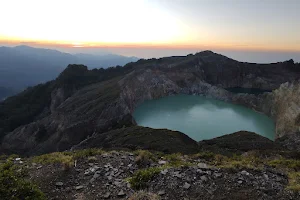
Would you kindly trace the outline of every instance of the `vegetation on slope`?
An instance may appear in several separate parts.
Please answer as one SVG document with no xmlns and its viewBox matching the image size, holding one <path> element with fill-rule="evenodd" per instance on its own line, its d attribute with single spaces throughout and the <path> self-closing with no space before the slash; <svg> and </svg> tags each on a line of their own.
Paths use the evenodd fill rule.
<svg viewBox="0 0 300 200">
<path fill-rule="evenodd" d="M 78 149 L 93 148 L 104 148 L 108 149 L 112 148 L 114 149 L 118 148 L 120 149 L 125 148 L 134 150 L 139 149 L 144 149 L 160 151 L 167 153 L 175 153 L 179 152 L 189 154 L 198 152 L 198 147 L 197 143 L 186 135 L 182 133 L 176 131 L 172 131 L 165 129 L 154 129 L 145 127 L 137 126 L 131 126 L 131 127 L 115 129 L 105 133 L 98 134 L 90 138 L 83 142 L 77 147 Z"/>
<path fill-rule="evenodd" d="M 169 168 L 175 168 L 187 166 L 196 166 L 200 162 L 206 163 L 207 167 L 211 167 L 224 169 L 237 170 L 249 169 L 256 170 L 262 170 L 269 167 L 281 170 L 287 174 L 289 178 L 289 183 L 286 188 L 295 191 L 300 191 L 300 163 L 299 159 L 300 155 L 297 153 L 286 151 L 250 151 L 245 154 L 227 156 L 225 155 L 202 151 L 196 154 L 184 155 L 179 153 L 165 154 L 161 152 L 155 151 L 138 150 L 133 152 L 136 157 L 135 162 L 140 168 L 128 180 L 134 189 L 143 189 L 147 187 L 147 182 L 151 181 L 153 178 L 163 170 Z M 31 162 L 45 164 L 61 164 L 64 170 L 72 168 L 77 160 L 83 159 L 91 161 L 95 159 L 94 156 L 109 153 L 109 151 L 105 151 L 96 148 L 94 149 L 77 150 L 72 152 L 57 152 L 34 157 L 31 160 Z M 165 160 L 166 162 L 160 166 L 154 166 L 151 164 L 159 161 L 160 160 Z"/>
<path fill-rule="evenodd" d="M 56 80 L 48 82 L 44 84 L 40 84 L 34 87 L 30 87 L 16 96 L 11 97 L 0 103 L 0 138 L 3 137 L 3 133 L 9 132 L 22 125 L 27 124 L 35 120 L 37 116 L 43 112 L 49 113 L 49 108 L 51 101 L 51 93 L 54 89 L 59 88 L 65 89 L 66 93 L 66 98 L 70 96 L 77 90 L 87 85 L 94 83 L 100 82 L 111 79 L 118 76 L 125 74 L 131 71 L 134 66 L 130 63 L 123 67 L 118 66 L 105 69 L 98 69 L 88 70 L 86 66 L 80 65 L 70 65 L 60 74 Z"/>
<path fill-rule="evenodd" d="M 0 103 L 0 133 L 11 131 L 21 125 L 29 123 L 34 120 L 36 116 L 42 112 L 45 108 L 45 107 L 49 105 L 51 100 L 51 92 L 53 88 L 53 81 L 44 84 L 40 84 L 34 87 L 26 89 L 26 90 L 15 96 L 10 97 L 4 101 Z M 1 134 L 0 137 L 1 139 Z"/>
<path fill-rule="evenodd" d="M 0 164 L 0 194 L 1 200 L 22 200 L 20 199 L 29 200 L 33 199 L 36 200 L 42 200 L 46 199 L 45 196 L 36 185 L 24 179 L 25 173 L 24 175 L 24 170 L 18 169 L 19 168 L 15 165 L 14 165 L 12 161 L 7 161 L 4 163 Z"/>
</svg>

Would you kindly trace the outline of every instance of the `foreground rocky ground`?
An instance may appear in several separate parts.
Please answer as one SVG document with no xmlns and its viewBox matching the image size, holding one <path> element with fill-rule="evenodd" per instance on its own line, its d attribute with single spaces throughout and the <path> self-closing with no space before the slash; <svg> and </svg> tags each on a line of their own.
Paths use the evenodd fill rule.
<svg viewBox="0 0 300 200">
<path fill-rule="evenodd" d="M 13 161 L 18 170 L 26 172 L 26 179 L 36 184 L 45 195 L 47 199 L 75 199 L 79 200 L 90 199 L 175 199 L 234 199 L 238 200 L 245 199 L 300 199 L 300 162 L 297 153 L 283 152 L 250 151 L 241 155 L 228 156 L 206 152 L 191 155 L 173 154 L 165 154 L 158 152 L 140 151 L 103 151 L 99 149 L 89 149 L 72 152 L 56 153 L 43 155 L 31 158 L 17 158 L 13 157 L 7 158 Z"/>
</svg>

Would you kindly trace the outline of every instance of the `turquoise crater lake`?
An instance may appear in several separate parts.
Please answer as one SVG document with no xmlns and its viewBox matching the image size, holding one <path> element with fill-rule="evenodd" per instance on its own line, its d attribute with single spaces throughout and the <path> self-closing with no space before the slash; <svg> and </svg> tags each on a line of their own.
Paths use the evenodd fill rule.
<svg viewBox="0 0 300 200">
<path fill-rule="evenodd" d="M 177 95 L 162 98 L 160 99 L 146 101 L 137 107 L 133 114 L 134 117 L 138 125 L 146 127 L 157 128 L 165 128 L 182 132 L 186 134 L 194 140 L 198 141 L 206 139 L 210 139 L 242 130 L 251 131 L 273 140 L 275 136 L 275 126 L 273 121 L 268 117 L 245 107 L 209 98 L 199 96 L 187 95 Z"/>
</svg>

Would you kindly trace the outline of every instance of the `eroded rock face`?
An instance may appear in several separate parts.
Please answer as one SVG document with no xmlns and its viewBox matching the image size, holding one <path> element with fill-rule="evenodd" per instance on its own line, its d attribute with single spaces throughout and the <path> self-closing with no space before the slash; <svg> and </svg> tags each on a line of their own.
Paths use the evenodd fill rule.
<svg viewBox="0 0 300 200">
<path fill-rule="evenodd" d="M 272 97 L 271 110 L 271 116 L 275 119 L 276 125 L 276 136 L 281 137 L 285 135 L 297 132 L 300 130 L 299 115 L 300 117 L 300 84 L 297 80 L 297 82 L 289 83 L 282 84 L 278 89 L 274 90 L 271 96 Z"/>
<path fill-rule="evenodd" d="M 288 134 L 281 137 L 276 140 L 276 142 L 284 148 L 288 150 L 300 152 L 300 132 L 298 132 L 296 133 Z"/>
<path fill-rule="evenodd" d="M 52 91 L 50 107 L 44 109 L 52 111 L 46 116 L 39 118 L 27 125 L 21 126 L 6 134 L 2 140 L 1 151 L 18 153 L 39 154 L 54 151 L 61 151 L 69 149 L 92 136 L 96 136 L 114 129 L 135 125 L 132 115 L 135 108 L 143 101 L 181 93 L 207 96 L 234 103 L 240 104 L 271 116 L 275 120 L 277 127 L 277 135 L 281 136 L 297 129 L 295 122 L 298 116 L 298 97 L 292 94 L 299 92 L 297 84 L 279 87 L 282 83 L 295 81 L 300 76 L 294 68 L 294 63 L 286 62 L 265 65 L 241 63 L 210 51 L 206 51 L 184 57 L 172 57 L 145 61 L 141 60 L 134 64 L 131 72 L 119 77 L 104 82 L 93 84 L 72 92 L 58 89 Z M 247 94 L 234 94 L 229 92 L 224 88 L 235 87 L 256 88 L 266 90 L 280 88 L 272 93 L 267 93 L 259 95 Z M 75 73 L 77 78 L 81 74 Z M 68 71 L 73 70 L 68 67 Z M 71 77 L 73 81 L 77 79 Z"/>
</svg>

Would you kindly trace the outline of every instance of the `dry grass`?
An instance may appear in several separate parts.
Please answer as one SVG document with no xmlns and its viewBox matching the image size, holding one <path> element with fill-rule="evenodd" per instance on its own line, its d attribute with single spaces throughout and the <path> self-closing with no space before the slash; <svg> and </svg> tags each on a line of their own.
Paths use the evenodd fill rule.
<svg viewBox="0 0 300 200">
<path fill-rule="evenodd" d="M 300 191 L 300 172 L 291 172 L 288 174 L 289 178 L 289 184 L 287 188 L 288 189 L 295 191 Z"/>
<path fill-rule="evenodd" d="M 39 156 L 34 157 L 32 158 L 32 162 L 44 164 L 60 164 L 63 166 L 64 170 L 68 170 L 68 169 L 72 168 L 72 167 L 74 163 L 73 156 L 66 154 L 68 153 L 60 152 L 53 152 L 55 153 L 46 154 Z"/>
<path fill-rule="evenodd" d="M 137 155 L 135 160 L 136 164 L 140 167 L 144 167 L 148 166 L 151 162 L 151 161 L 155 161 L 157 160 L 155 156 L 151 152 L 143 150 L 139 150 L 134 153 Z"/>
<path fill-rule="evenodd" d="M 60 164 L 62 165 L 64 170 L 68 170 L 74 166 L 74 161 L 78 159 L 85 158 L 92 162 L 97 160 L 96 155 L 101 155 L 104 151 L 101 149 L 83 149 L 85 150 L 80 150 L 72 152 L 56 152 L 39 156 L 36 156 L 31 159 L 32 162 L 44 164 Z"/>
</svg>

